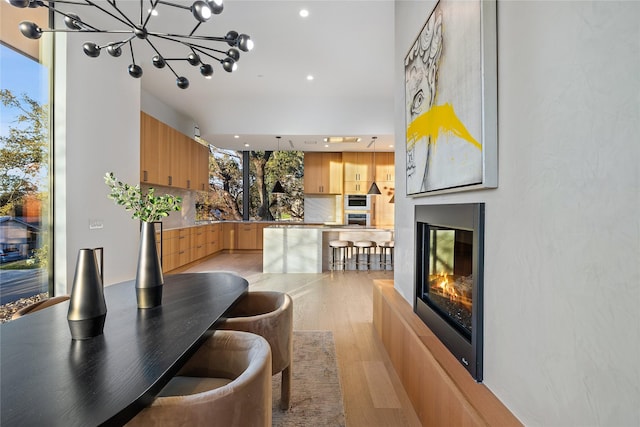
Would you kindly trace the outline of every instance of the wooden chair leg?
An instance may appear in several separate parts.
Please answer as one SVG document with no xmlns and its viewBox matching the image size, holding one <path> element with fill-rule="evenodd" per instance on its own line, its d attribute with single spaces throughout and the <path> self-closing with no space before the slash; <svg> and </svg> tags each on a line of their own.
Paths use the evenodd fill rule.
<svg viewBox="0 0 640 427">
<path fill-rule="evenodd" d="M 283 410 L 290 410 L 290 404 L 291 382 L 292 378 L 291 377 L 291 364 L 283 370 L 281 374 L 282 375 L 281 380 L 281 395 L 280 408 Z"/>
</svg>

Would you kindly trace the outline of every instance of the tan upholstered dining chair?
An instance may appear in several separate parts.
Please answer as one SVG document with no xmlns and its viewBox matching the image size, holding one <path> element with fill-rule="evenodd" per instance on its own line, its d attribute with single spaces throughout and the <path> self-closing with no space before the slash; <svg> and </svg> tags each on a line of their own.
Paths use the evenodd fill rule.
<svg viewBox="0 0 640 427">
<path fill-rule="evenodd" d="M 249 332 L 263 336 L 270 344 L 272 355 L 272 375 L 282 372 L 282 379 L 280 408 L 286 410 L 290 409 L 293 344 L 293 303 L 291 298 L 288 294 L 280 292 L 256 291 L 245 294 L 240 300 L 229 312 L 225 321 L 215 327 L 221 329 L 244 331 Z"/>
<path fill-rule="evenodd" d="M 266 339 L 254 334 L 236 331 L 215 331 L 213 335 L 206 341 L 188 361 L 175 377 L 171 379 L 151 405 L 143 410 L 130 421 L 126 426 L 212 426 L 235 427 L 271 427 L 272 421 L 271 351 Z"/>
<path fill-rule="evenodd" d="M 29 305 L 18 310 L 13 314 L 11 320 L 16 319 L 31 313 L 33 313 L 56 304 L 66 301 L 70 299 L 70 295 L 64 295 L 55 297 L 47 298 Z"/>
</svg>

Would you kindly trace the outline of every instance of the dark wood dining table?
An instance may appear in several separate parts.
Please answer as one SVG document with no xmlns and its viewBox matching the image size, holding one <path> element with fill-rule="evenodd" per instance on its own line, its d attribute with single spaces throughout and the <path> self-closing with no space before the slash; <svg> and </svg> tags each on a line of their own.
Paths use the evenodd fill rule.
<svg viewBox="0 0 640 427">
<path fill-rule="evenodd" d="M 162 305 L 151 309 L 137 309 L 134 280 L 105 287 L 104 291 L 107 308 L 107 314 L 103 334 L 87 340 L 72 341 L 67 321 L 68 301 L 0 325 L 0 426 L 66 426 L 123 425 L 152 402 L 157 394 L 211 334 L 216 325 L 241 296 L 248 291 L 248 282 L 239 276 L 230 281 L 227 272 L 177 274 L 165 276 Z"/>
</svg>

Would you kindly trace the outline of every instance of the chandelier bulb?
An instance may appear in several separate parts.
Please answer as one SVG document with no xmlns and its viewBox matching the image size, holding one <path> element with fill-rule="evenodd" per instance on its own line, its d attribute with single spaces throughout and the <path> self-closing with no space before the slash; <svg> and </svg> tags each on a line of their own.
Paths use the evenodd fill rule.
<svg viewBox="0 0 640 427">
<path fill-rule="evenodd" d="M 113 57 L 117 57 L 121 56 L 122 52 L 122 50 L 120 46 L 113 45 L 109 45 L 107 48 L 107 52 Z"/>
<path fill-rule="evenodd" d="M 12 6 L 20 8 L 25 8 L 29 6 L 30 2 L 30 0 L 9 0 L 9 2 Z"/>
<path fill-rule="evenodd" d="M 225 35 L 225 39 L 227 42 L 229 46 L 236 46 L 237 42 L 238 34 L 236 31 L 232 30 Z"/>
<path fill-rule="evenodd" d="M 181 89 L 187 89 L 189 86 L 189 80 L 185 77 L 178 77 L 176 81 L 177 86 Z"/>
<path fill-rule="evenodd" d="M 26 21 L 22 21 L 19 25 L 19 29 L 22 34 L 26 37 L 30 39 L 39 39 L 42 34 L 42 29 L 33 22 Z"/>
<path fill-rule="evenodd" d="M 212 13 L 217 15 L 221 13 L 222 13 L 224 6 L 222 0 L 209 0 L 208 3 L 209 8 L 211 9 Z"/>
<path fill-rule="evenodd" d="M 253 42 L 250 37 L 246 34 L 240 34 L 237 39 L 237 45 L 242 51 L 247 52 L 253 49 L 254 45 Z"/>
<path fill-rule="evenodd" d="M 238 61 L 240 57 L 240 53 L 237 49 L 233 48 L 231 48 L 226 52 L 227 56 L 233 59 L 233 60 Z"/>
<path fill-rule="evenodd" d="M 143 71 L 141 67 L 135 64 L 131 64 L 128 68 L 128 72 L 131 77 L 138 78 L 142 77 L 143 73 Z"/>
<path fill-rule="evenodd" d="M 211 18 L 212 14 L 212 10 L 208 3 L 201 0 L 197 0 L 199 1 L 195 1 L 191 7 L 191 10 L 195 18 L 200 22 L 205 22 Z"/>
<path fill-rule="evenodd" d="M 199 65 L 201 63 L 200 58 L 198 55 L 192 52 L 187 57 L 187 61 L 188 61 L 190 65 L 195 66 Z"/>
<path fill-rule="evenodd" d="M 237 69 L 237 65 L 235 61 L 231 58 L 228 57 L 221 61 L 224 70 L 230 73 Z"/>
<path fill-rule="evenodd" d="M 94 58 L 99 56 L 101 48 L 95 43 L 93 42 L 85 42 L 83 45 L 83 50 L 86 55 Z"/>
<path fill-rule="evenodd" d="M 65 24 L 68 29 L 75 30 L 80 30 L 83 28 L 80 24 L 81 20 L 78 15 L 70 13 L 65 16 L 64 21 Z"/>
<path fill-rule="evenodd" d="M 157 55 L 152 57 L 152 62 L 155 67 L 159 69 L 165 68 L 166 62 L 163 57 L 159 56 L 161 55 Z"/>
<path fill-rule="evenodd" d="M 200 71 L 202 75 L 206 77 L 210 77 L 213 75 L 214 71 L 213 67 L 209 64 L 204 64 L 200 66 Z"/>
</svg>

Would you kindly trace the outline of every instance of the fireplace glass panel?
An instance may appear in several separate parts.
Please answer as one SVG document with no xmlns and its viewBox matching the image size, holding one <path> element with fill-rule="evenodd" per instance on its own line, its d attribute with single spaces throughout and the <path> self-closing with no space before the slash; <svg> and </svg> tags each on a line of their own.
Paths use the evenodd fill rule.
<svg viewBox="0 0 640 427">
<path fill-rule="evenodd" d="M 434 226 L 428 226 L 428 248 L 426 252 L 428 269 L 423 288 L 428 303 L 435 309 L 467 339 L 471 340 L 472 328 L 473 282 L 473 231 Z"/>
</svg>

